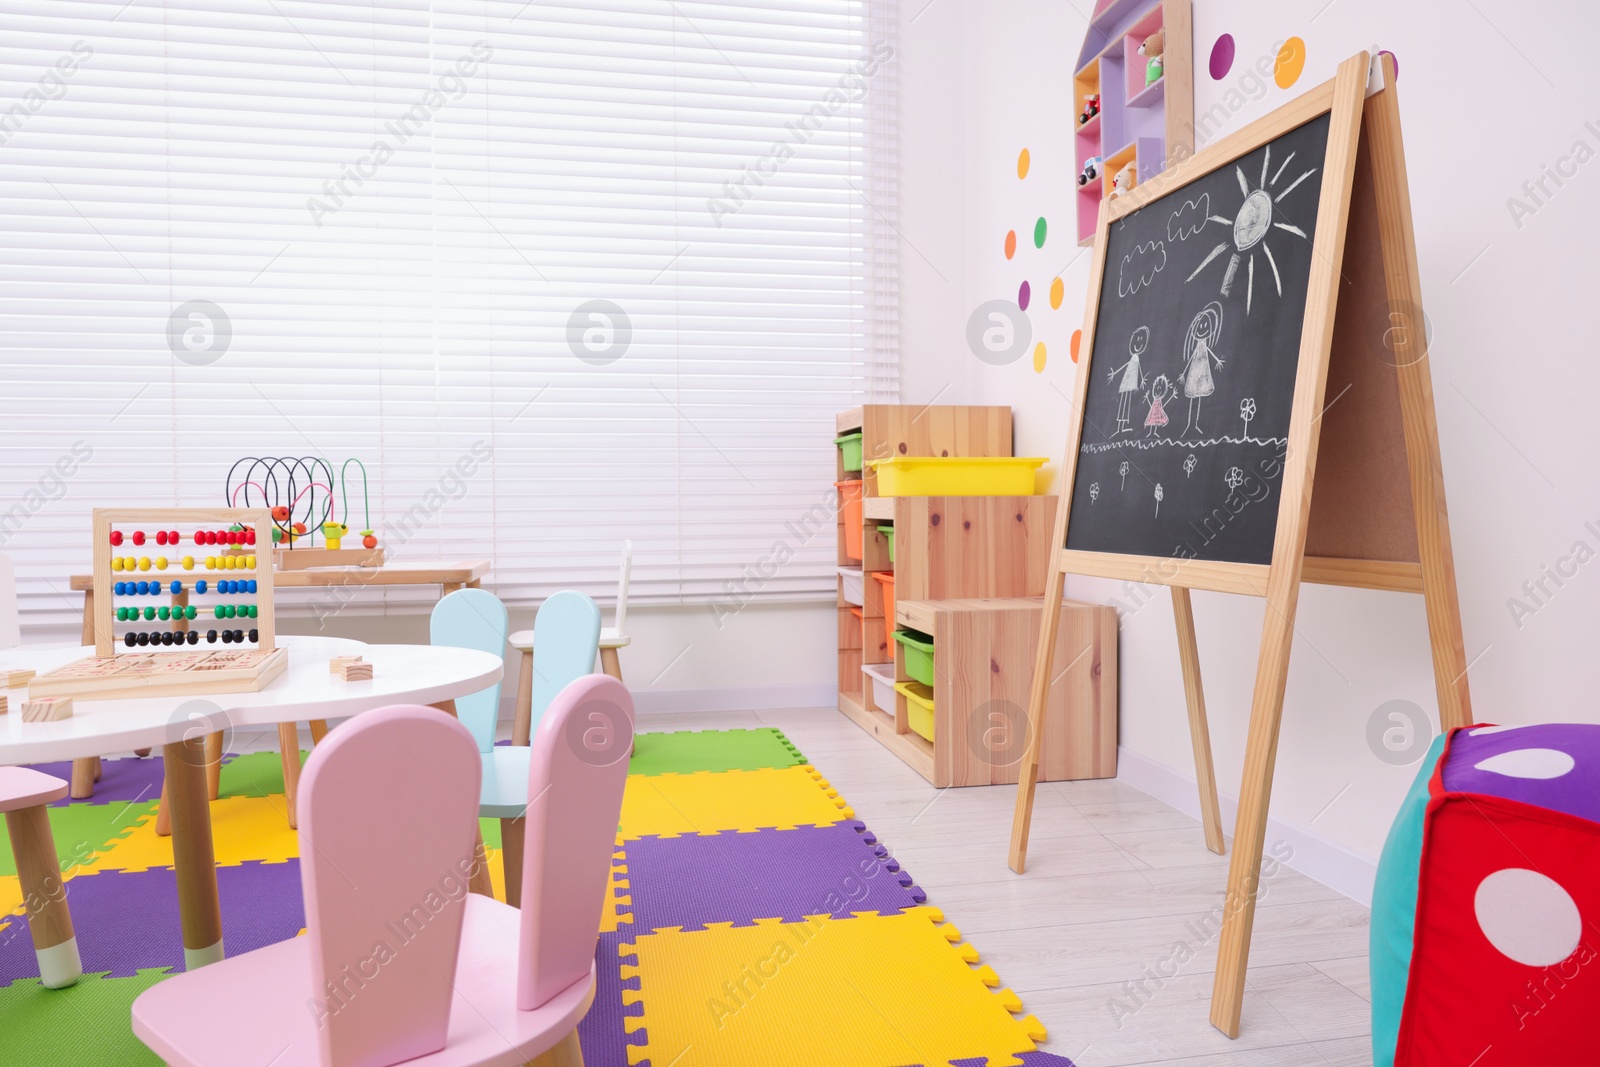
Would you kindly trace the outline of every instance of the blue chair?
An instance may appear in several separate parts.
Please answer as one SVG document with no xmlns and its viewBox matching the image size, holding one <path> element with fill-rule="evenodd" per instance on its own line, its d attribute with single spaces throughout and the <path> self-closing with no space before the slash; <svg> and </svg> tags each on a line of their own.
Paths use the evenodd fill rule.
<svg viewBox="0 0 1600 1067">
<path fill-rule="evenodd" d="M 483 764 L 479 817 L 500 818 L 507 901 L 519 900 L 531 749 L 524 745 L 497 746 L 493 743 L 501 688 L 497 683 L 492 689 L 456 700 L 458 717 L 474 736 Z M 592 598 L 571 590 L 554 593 L 539 607 L 534 626 L 536 645 L 531 682 L 531 708 L 533 734 L 556 695 L 574 681 L 592 673 L 600 641 L 601 614 Z M 482 589 L 468 588 L 442 598 L 432 614 L 430 636 L 433 644 L 475 648 L 503 656 L 507 638 L 508 614 L 500 599 Z"/>
</svg>

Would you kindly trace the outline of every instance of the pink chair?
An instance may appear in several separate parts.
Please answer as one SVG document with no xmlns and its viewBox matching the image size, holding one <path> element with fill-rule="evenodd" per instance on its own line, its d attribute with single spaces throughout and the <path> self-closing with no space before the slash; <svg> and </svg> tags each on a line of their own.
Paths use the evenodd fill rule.
<svg viewBox="0 0 1600 1067">
<path fill-rule="evenodd" d="M 432 709 L 408 705 L 361 714 L 318 745 L 307 764 L 298 799 L 307 935 L 164 980 L 138 997 L 132 1008 L 133 1032 L 168 1064 L 204 1067 L 249 1063 L 327 1067 L 476 1067 L 480 1065 L 582 1067 L 576 1026 L 594 999 L 594 959 L 633 732 L 632 697 L 618 680 L 594 674 L 574 681 L 556 697 L 532 741 L 521 910 L 469 892 L 482 765 L 473 737 L 461 723 Z"/>
<path fill-rule="evenodd" d="M 0 812 L 4 813 L 41 975 L 41 984 L 54 989 L 73 985 L 82 975 L 81 961 L 67 901 L 67 896 L 46 805 L 67 795 L 69 782 L 25 767 L 0 767 Z"/>
</svg>

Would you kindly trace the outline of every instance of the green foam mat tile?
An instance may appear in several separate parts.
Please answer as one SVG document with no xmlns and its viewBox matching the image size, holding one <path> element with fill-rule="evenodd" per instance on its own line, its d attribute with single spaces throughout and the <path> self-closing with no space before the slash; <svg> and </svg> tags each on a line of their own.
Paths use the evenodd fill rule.
<svg viewBox="0 0 1600 1067">
<path fill-rule="evenodd" d="M 157 807 L 156 800 L 136 803 L 112 803 L 106 804 L 76 803 L 63 807 L 50 807 L 48 811 L 54 841 L 62 869 L 69 876 L 74 868 L 94 865 L 94 856 L 105 851 L 116 841 L 125 837 L 146 818 L 153 817 Z M 17 874 L 8 834 L 0 823 L 0 875 L 11 876 Z"/>
<path fill-rule="evenodd" d="M 805 758 L 777 728 L 704 730 L 636 734 L 634 754 L 628 771 L 633 775 L 655 775 L 788 768 L 806 763 Z"/>
<path fill-rule="evenodd" d="M 219 797 L 241 796 L 258 797 L 284 793 L 281 756 L 277 751 L 246 754 L 232 757 L 221 767 Z M 302 763 L 310 754 L 302 749 Z"/>
<path fill-rule="evenodd" d="M 160 1067 L 162 1061 L 133 1035 L 130 1022 L 131 1005 L 139 994 L 166 976 L 165 969 L 142 970 L 135 977 L 115 978 L 86 975 L 70 988 L 55 990 L 42 987 L 36 978 L 22 979 L 0 989 L 0 1063 L 44 1067 L 147 1067 Z"/>
</svg>

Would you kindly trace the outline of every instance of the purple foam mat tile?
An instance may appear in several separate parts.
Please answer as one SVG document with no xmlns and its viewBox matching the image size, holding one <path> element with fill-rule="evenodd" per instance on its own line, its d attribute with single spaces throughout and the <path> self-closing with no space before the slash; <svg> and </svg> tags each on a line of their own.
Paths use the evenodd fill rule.
<svg viewBox="0 0 1600 1067">
<path fill-rule="evenodd" d="M 1031 1052 L 1020 1052 L 1014 1055 L 1022 1060 L 1026 1067 L 1076 1067 L 1071 1060 L 1046 1052 L 1035 1051 Z M 950 1067 L 987 1067 L 988 1057 L 966 1059 L 958 1059 L 950 1061 Z"/>
<path fill-rule="evenodd" d="M 741 927 L 762 919 L 795 920 L 824 913 L 843 919 L 858 911 L 891 914 L 926 901 L 926 894 L 876 845 L 872 845 L 851 822 L 791 829 L 629 840 L 626 855 L 633 926 L 643 932 L 668 927 L 702 931 L 709 922 L 730 922 Z"/>
<path fill-rule="evenodd" d="M 644 1015 L 644 1004 L 624 1005 L 622 995 L 624 989 L 638 991 L 642 982 L 638 977 L 622 980 L 619 945 L 631 942 L 640 932 L 636 927 L 624 926 L 617 931 L 601 933 L 596 952 L 596 992 L 592 1006 L 579 1024 L 579 1034 L 586 1067 L 629 1067 L 627 1049 L 629 1045 L 643 1046 L 648 1036 L 643 1028 L 631 1034 L 626 1033 L 624 1018 Z M 646 1060 L 639 1067 L 646 1067 L 650 1061 Z"/>
<path fill-rule="evenodd" d="M 174 873 L 170 867 L 136 872 L 109 870 L 75 877 L 67 881 L 67 897 L 85 973 L 110 972 L 110 977 L 134 977 L 140 969 L 168 967 L 175 971 L 183 970 L 183 950 Z M 304 925 L 298 859 L 268 865 L 257 861 L 217 868 L 225 950 L 232 956 L 296 936 Z M 26 916 L 17 916 L 0 934 L 0 985 L 39 974 Z"/>
<path fill-rule="evenodd" d="M 164 767 L 162 759 L 155 754 L 148 758 L 107 758 L 102 760 L 102 779 L 95 784 L 93 796 L 76 802 L 67 797 L 52 803 L 52 807 L 63 807 L 71 803 L 89 803 L 96 804 L 155 801 L 159 799 L 163 783 Z M 71 761 L 32 764 L 33 769 L 66 780 L 71 781 Z"/>
</svg>

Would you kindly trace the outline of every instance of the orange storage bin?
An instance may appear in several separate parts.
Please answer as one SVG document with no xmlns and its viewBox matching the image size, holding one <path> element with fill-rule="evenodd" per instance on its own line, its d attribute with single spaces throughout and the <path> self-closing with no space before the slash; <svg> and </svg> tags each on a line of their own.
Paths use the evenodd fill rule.
<svg viewBox="0 0 1600 1067">
<path fill-rule="evenodd" d="M 894 645 L 894 632 L 896 628 L 894 619 L 895 577 L 894 572 L 872 572 L 872 577 L 879 581 L 882 587 L 884 599 L 884 617 L 886 640 L 886 646 L 892 649 Z"/>
<path fill-rule="evenodd" d="M 845 553 L 848 559 L 859 561 L 863 559 L 863 483 L 859 480 L 835 482 L 840 495 L 840 508 L 845 527 Z"/>
</svg>

